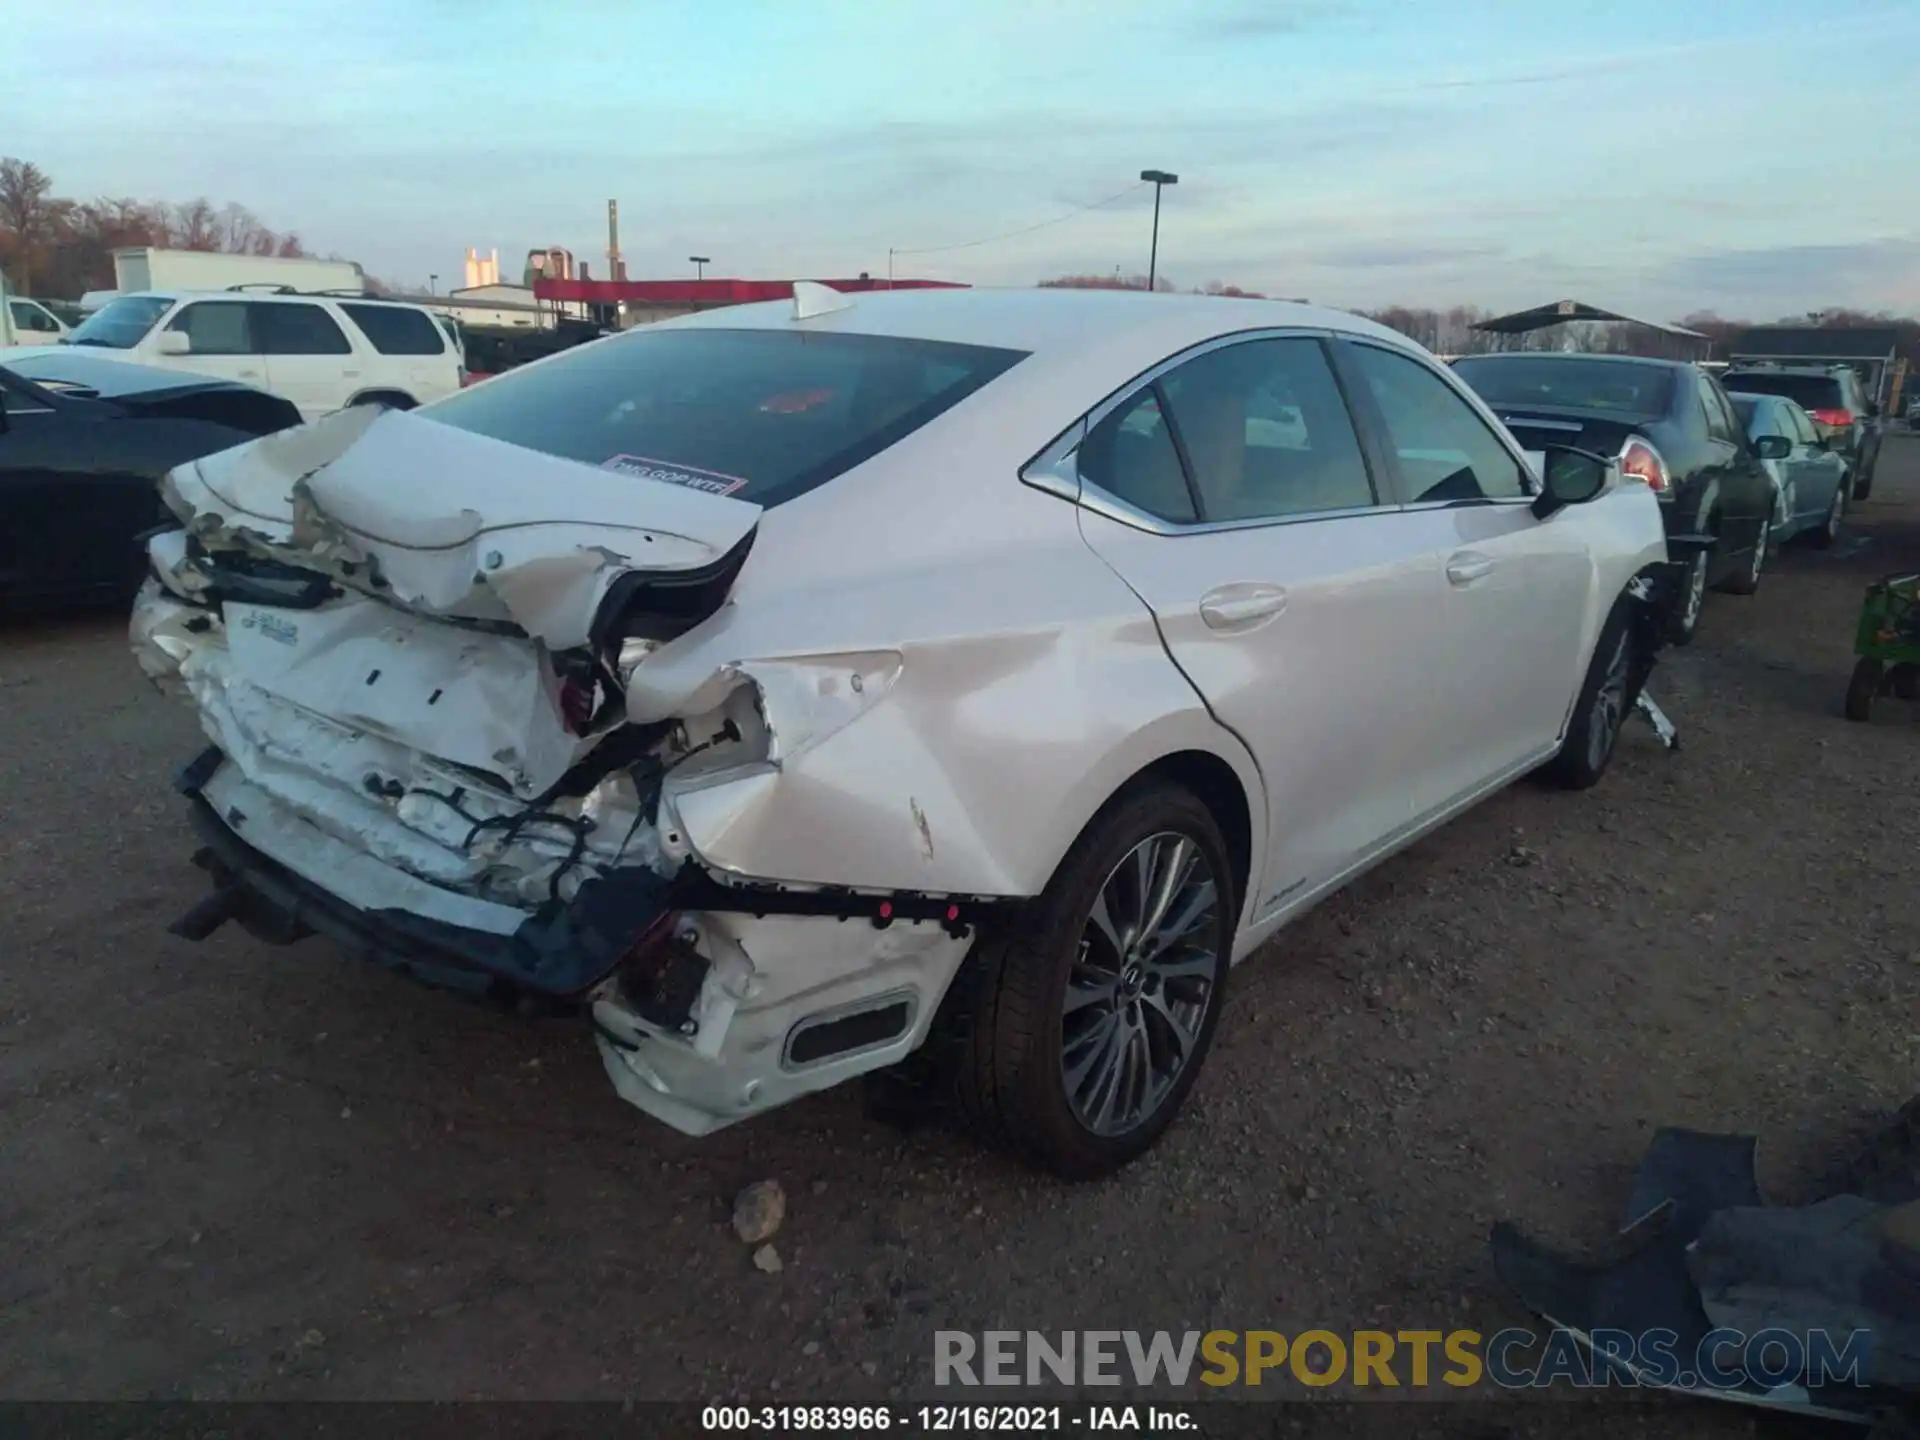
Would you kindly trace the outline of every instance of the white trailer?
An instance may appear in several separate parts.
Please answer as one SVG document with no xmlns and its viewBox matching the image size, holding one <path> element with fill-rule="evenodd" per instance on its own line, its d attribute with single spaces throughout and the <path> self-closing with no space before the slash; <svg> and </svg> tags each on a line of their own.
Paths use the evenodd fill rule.
<svg viewBox="0 0 1920 1440">
<path fill-rule="evenodd" d="M 364 291 L 366 278 L 360 264 L 351 262 L 132 247 L 113 251 L 117 292 L 124 294 L 137 291 L 218 291 L 239 285 L 260 286 L 284 285 L 298 291 Z"/>
</svg>

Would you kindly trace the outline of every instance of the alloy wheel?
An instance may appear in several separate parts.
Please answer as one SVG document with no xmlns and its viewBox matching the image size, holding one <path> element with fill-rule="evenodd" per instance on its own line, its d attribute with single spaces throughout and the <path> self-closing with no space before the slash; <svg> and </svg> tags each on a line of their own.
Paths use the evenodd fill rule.
<svg viewBox="0 0 1920 1440">
<path fill-rule="evenodd" d="M 1111 1137 L 1133 1130 L 1153 1117 L 1192 1062 L 1221 978 L 1222 886 L 1201 846 L 1178 832 L 1163 831 L 1140 841 L 1110 872 L 1093 902 L 1067 983 L 1062 1012 L 1061 1068 L 1067 1099 L 1076 1119 L 1095 1135 Z"/>
<path fill-rule="evenodd" d="M 1709 558 L 1707 552 L 1700 552 L 1694 559 L 1689 571 L 1688 587 L 1682 611 L 1681 622 L 1684 629 L 1690 632 L 1696 624 L 1701 612 L 1707 587 L 1707 579 Z"/>
<path fill-rule="evenodd" d="M 1614 746 L 1624 721 L 1630 664 L 1630 636 L 1623 629 L 1595 694 L 1591 722 L 1588 727 L 1588 763 L 1595 771 L 1604 766 Z"/>
</svg>

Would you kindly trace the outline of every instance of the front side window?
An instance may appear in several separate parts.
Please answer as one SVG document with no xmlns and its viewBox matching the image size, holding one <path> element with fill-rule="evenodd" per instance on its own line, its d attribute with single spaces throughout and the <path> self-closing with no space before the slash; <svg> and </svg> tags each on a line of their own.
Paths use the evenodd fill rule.
<svg viewBox="0 0 1920 1440">
<path fill-rule="evenodd" d="M 1212 350 L 1170 371 L 1160 382 L 1178 439 L 1185 449 L 1203 522 L 1221 522 L 1290 517 L 1372 506 L 1375 496 L 1353 425 L 1324 349 L 1316 338 L 1301 337 L 1251 341 Z"/>
<path fill-rule="evenodd" d="M 236 301 L 201 301 L 186 306 L 166 327 L 168 331 L 184 333 L 188 338 L 191 355 L 224 356 L 250 355 L 258 352 L 248 319 L 249 305 Z"/>
<path fill-rule="evenodd" d="M 430 356 L 444 354 L 446 349 L 440 328 L 425 312 L 401 306 L 341 302 L 340 308 L 362 332 L 380 354 L 391 356 Z"/>
<path fill-rule="evenodd" d="M 58 333 L 58 326 L 50 313 L 30 301 L 14 300 L 10 306 L 15 330 L 39 333 Z"/>
<path fill-rule="evenodd" d="M 265 354 L 288 356 L 346 355 L 352 354 L 351 346 L 341 329 L 324 309 L 312 304 L 275 303 L 255 305 L 253 319 L 261 349 Z"/>
<path fill-rule="evenodd" d="M 1532 493 L 1519 461 L 1462 397 L 1424 364 L 1376 345 L 1354 344 L 1350 350 L 1380 412 L 1410 503 L 1523 498 Z"/>
<path fill-rule="evenodd" d="M 772 506 L 816 488 L 900 441 L 1015 366 L 1025 351 L 897 337 L 800 330 L 646 327 L 578 346 L 538 364 L 517 368 L 418 410 L 425 418 L 559 457 L 624 471 L 643 481 L 675 484 Z"/>
<path fill-rule="evenodd" d="M 110 301 L 76 327 L 66 339 L 70 344 L 127 350 L 138 344 L 173 304 L 169 299 L 151 296 L 127 296 Z"/>
<path fill-rule="evenodd" d="M 1091 429 L 1078 451 L 1077 468 L 1082 479 L 1145 513 L 1173 523 L 1190 524 L 1200 518 L 1162 405 L 1158 386 L 1150 386 L 1131 397 Z"/>
</svg>

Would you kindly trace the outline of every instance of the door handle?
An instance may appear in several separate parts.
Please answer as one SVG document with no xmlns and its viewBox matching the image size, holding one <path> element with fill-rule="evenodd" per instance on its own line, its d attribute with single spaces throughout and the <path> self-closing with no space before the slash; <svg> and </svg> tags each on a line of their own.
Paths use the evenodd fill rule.
<svg viewBox="0 0 1920 1440">
<path fill-rule="evenodd" d="M 1470 585 L 1491 573 L 1495 563 L 1488 557 L 1472 552 L 1462 552 L 1449 559 L 1446 568 L 1447 579 L 1455 586 Z"/>
<path fill-rule="evenodd" d="M 1283 611 L 1287 603 L 1287 593 L 1282 587 L 1260 584 L 1238 584 L 1219 587 L 1202 597 L 1199 608 L 1204 623 L 1214 630 L 1230 630 L 1248 628 Z"/>
</svg>

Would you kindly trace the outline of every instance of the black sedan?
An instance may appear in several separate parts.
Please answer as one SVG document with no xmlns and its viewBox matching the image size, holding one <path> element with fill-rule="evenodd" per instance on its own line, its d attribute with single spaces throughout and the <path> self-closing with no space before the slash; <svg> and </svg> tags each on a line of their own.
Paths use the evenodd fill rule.
<svg viewBox="0 0 1920 1440">
<path fill-rule="evenodd" d="M 299 411 L 287 400 L 235 382 L 144 367 L 64 347 L 9 351 L 0 359 L 0 605 L 6 609 L 124 599 L 135 593 L 147 570 L 141 536 L 166 519 L 157 483 L 173 467 L 300 423 Z"/>
<path fill-rule="evenodd" d="M 1460 358 L 1453 367 L 1531 451 L 1558 444 L 1618 456 L 1623 474 L 1651 486 L 1660 501 L 1669 535 L 1712 535 L 1717 544 L 1697 557 L 1687 596 L 1676 614 L 1674 643 L 1691 641 L 1708 586 L 1743 595 L 1756 590 L 1767 558 L 1776 499 L 1774 483 L 1763 463 L 1780 441 L 1750 442 L 1721 384 L 1696 365 L 1647 358 L 1566 353 L 1510 353 Z"/>
</svg>

